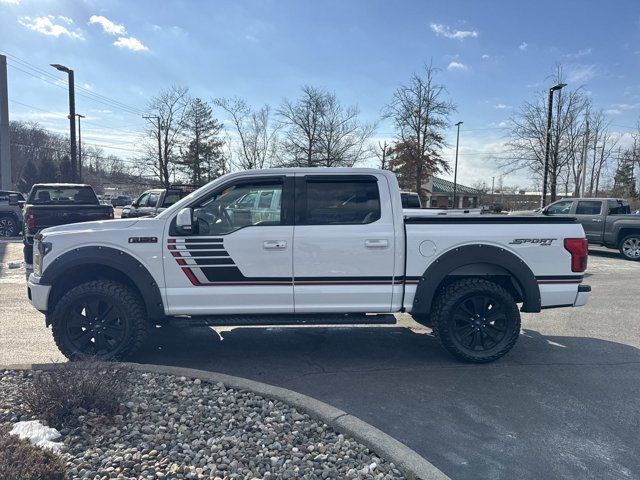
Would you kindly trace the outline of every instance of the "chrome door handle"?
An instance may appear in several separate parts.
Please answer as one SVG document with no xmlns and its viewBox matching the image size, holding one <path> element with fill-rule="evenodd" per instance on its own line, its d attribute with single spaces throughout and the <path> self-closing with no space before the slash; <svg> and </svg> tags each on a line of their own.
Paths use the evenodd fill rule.
<svg viewBox="0 0 640 480">
<path fill-rule="evenodd" d="M 263 242 L 263 248 L 267 250 L 279 250 L 286 249 L 287 243 L 285 240 L 269 240 Z"/>
<path fill-rule="evenodd" d="M 594 219 L 596 218 L 592 219 L 592 222 L 602 222 L 602 220 L 600 219 Z"/>
<path fill-rule="evenodd" d="M 386 248 L 390 245 L 389 244 L 388 240 L 384 239 L 369 239 L 365 240 L 365 247 L 368 248 Z"/>
</svg>

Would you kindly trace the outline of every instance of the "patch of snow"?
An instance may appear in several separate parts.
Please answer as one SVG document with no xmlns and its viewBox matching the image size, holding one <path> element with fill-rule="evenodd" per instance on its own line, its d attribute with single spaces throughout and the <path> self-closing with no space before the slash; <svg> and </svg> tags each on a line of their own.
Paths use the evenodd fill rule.
<svg viewBox="0 0 640 480">
<path fill-rule="evenodd" d="M 27 439 L 35 446 L 49 449 L 57 453 L 62 445 L 60 442 L 54 442 L 61 437 L 60 432 L 56 429 L 45 426 L 37 420 L 32 421 L 21 421 L 14 424 L 12 429 L 9 433 L 14 435 L 18 435 L 21 439 Z"/>
</svg>

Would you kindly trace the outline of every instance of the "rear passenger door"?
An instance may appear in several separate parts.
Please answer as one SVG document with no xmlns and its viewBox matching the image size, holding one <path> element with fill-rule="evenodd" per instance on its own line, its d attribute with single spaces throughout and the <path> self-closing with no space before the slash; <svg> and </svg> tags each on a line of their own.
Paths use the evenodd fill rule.
<svg viewBox="0 0 640 480">
<path fill-rule="evenodd" d="M 587 239 L 591 242 L 601 242 L 604 225 L 605 212 L 603 210 L 603 201 L 599 200 L 578 200 L 576 205 L 575 216 L 581 223 L 585 232 Z"/>
<path fill-rule="evenodd" d="M 372 175 L 309 175 L 299 174 L 296 178 L 295 218 L 293 264 L 294 270 L 294 299 L 296 312 L 389 312 L 391 308 L 394 265 L 394 230 L 392 210 L 388 204 L 381 205 L 381 188 L 388 192 L 385 178 Z"/>
</svg>

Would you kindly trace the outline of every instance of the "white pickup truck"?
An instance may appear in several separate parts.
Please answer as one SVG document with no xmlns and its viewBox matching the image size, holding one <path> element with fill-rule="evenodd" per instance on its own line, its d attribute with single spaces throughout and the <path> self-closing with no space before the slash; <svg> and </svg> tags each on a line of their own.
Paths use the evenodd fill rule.
<svg viewBox="0 0 640 480">
<path fill-rule="evenodd" d="M 520 333 L 520 312 L 539 312 L 544 308 L 582 306 L 587 302 L 591 287 L 582 284 L 587 262 L 587 242 L 581 225 L 571 218 L 537 217 L 412 215 L 410 210 L 403 211 L 397 179 L 391 172 L 372 169 L 281 169 L 246 171 L 223 176 L 196 191 L 153 218 L 101 221 L 55 227 L 43 230 L 35 242 L 34 271 L 28 279 L 28 296 L 34 307 L 45 314 L 59 349 L 70 359 L 88 356 L 119 360 L 133 354 L 144 342 L 151 325 L 170 322 L 218 325 L 380 324 L 394 322 L 394 312 L 408 312 L 419 322 L 432 328 L 444 347 L 461 360 L 486 363 L 504 355 L 513 347 Z"/>
</svg>

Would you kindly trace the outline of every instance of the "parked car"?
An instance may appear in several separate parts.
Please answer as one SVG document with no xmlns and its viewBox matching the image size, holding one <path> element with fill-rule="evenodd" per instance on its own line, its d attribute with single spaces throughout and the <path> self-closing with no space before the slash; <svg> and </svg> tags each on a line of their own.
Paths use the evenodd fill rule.
<svg viewBox="0 0 640 480">
<path fill-rule="evenodd" d="M 19 235 L 22 229 L 22 210 L 24 203 L 24 197 L 20 192 L 8 191 L 0 191 L 0 237 L 10 237 Z"/>
<path fill-rule="evenodd" d="M 126 195 L 120 195 L 111 199 L 111 204 L 113 207 L 126 206 L 131 204 L 132 203 L 132 199 L 130 196 Z"/>
<path fill-rule="evenodd" d="M 130 205 L 124 207 L 121 214 L 121 218 L 131 218 L 155 216 L 156 215 L 172 205 L 190 193 L 195 189 L 173 188 L 167 189 L 157 189 L 147 190 L 142 194 Z"/>
<path fill-rule="evenodd" d="M 403 208 L 407 209 L 411 208 L 418 209 L 422 208 L 422 205 L 420 197 L 416 192 L 411 192 L 403 191 L 400 192 L 402 204 Z"/>
<path fill-rule="evenodd" d="M 23 238 L 25 263 L 31 264 L 33 259 L 33 241 L 37 233 L 48 227 L 83 222 L 112 219 L 114 218 L 113 206 L 101 204 L 90 185 L 78 184 L 35 184 L 31 189 L 24 208 L 24 227 Z"/>
<path fill-rule="evenodd" d="M 579 198 L 577 199 L 565 199 L 554 202 L 545 208 L 534 211 L 535 215 L 574 217 L 582 224 L 589 243 L 593 245 L 600 245 L 613 249 L 618 249 L 625 259 L 640 261 L 640 218 L 635 215 L 631 214 L 630 207 L 626 200 L 613 198 Z"/>
<path fill-rule="evenodd" d="M 144 343 L 151 325 L 160 322 L 179 324 L 236 325 L 394 323 L 393 312 L 406 311 L 420 322 L 433 328 L 445 350 L 468 362 L 488 362 L 503 356 L 513 347 L 520 333 L 520 312 L 539 312 L 543 309 L 585 305 L 590 295 L 590 286 L 582 284 L 588 253 L 583 227 L 573 218 L 464 215 L 450 216 L 413 216 L 402 207 L 399 185 L 392 172 L 370 169 L 312 169 L 249 170 L 220 177 L 152 218 L 114 220 L 45 229 L 36 239 L 34 270 L 28 281 L 28 296 L 34 307 L 45 314 L 59 349 L 70 359 L 93 355 L 105 359 L 127 358 Z"/>
</svg>

